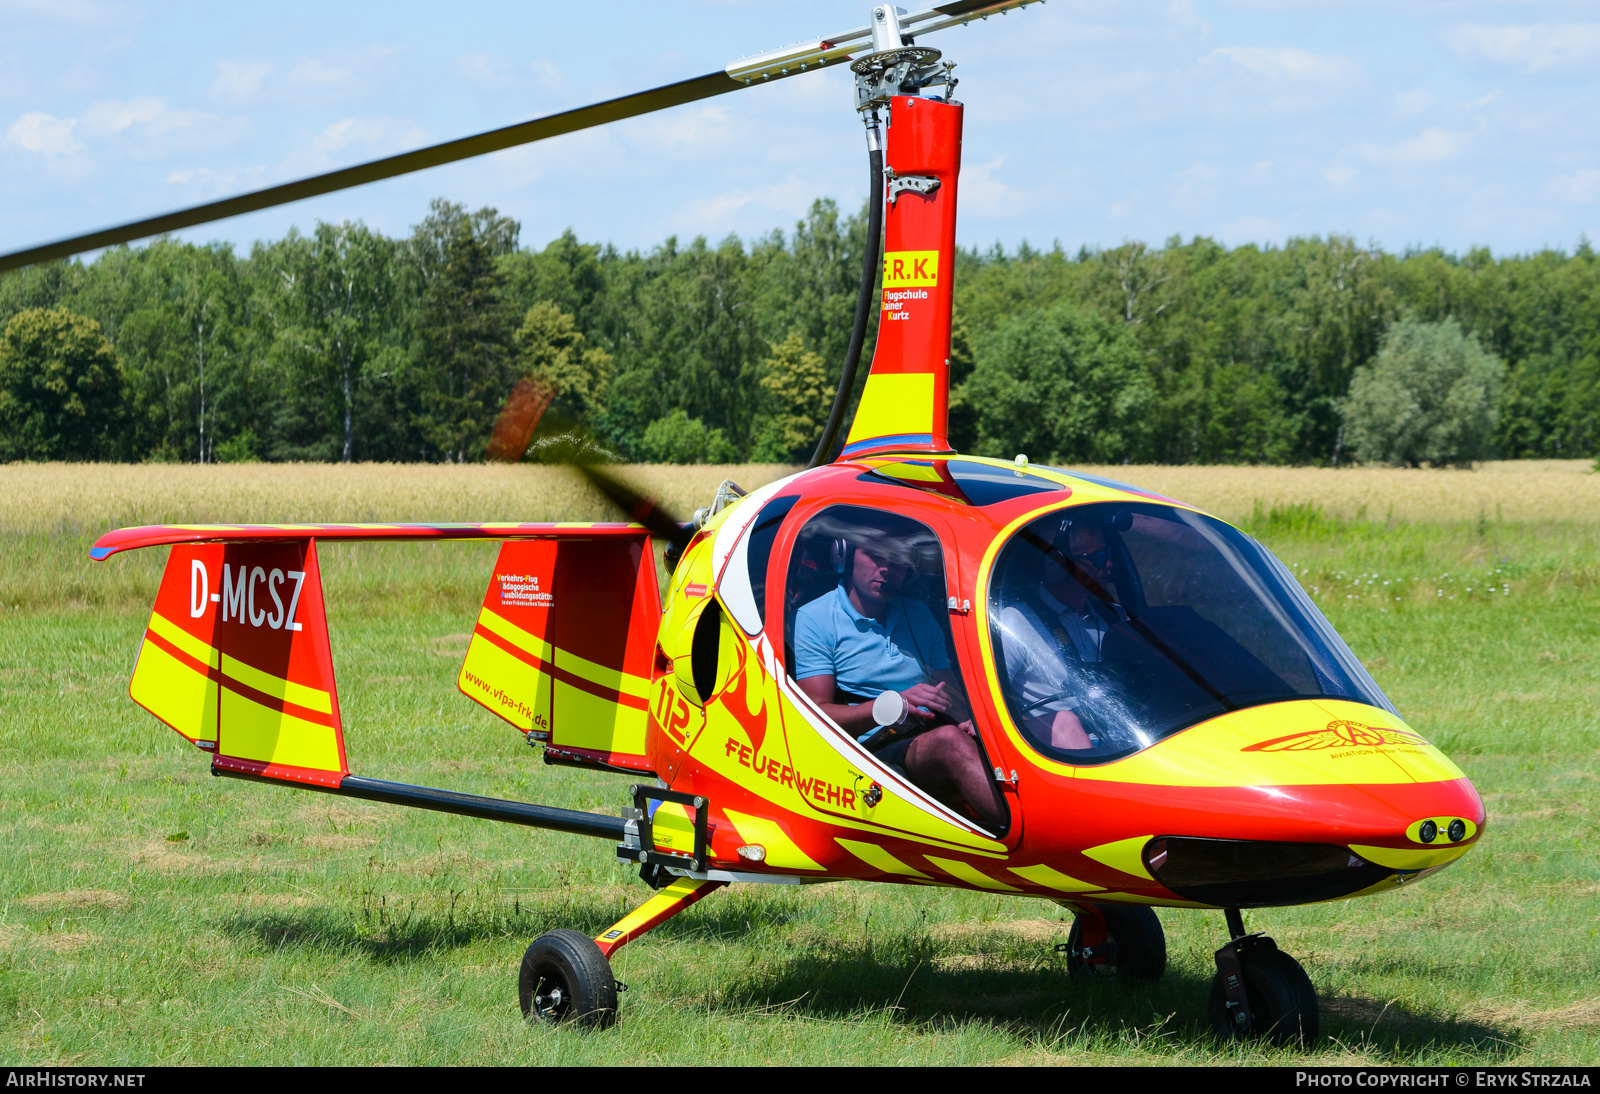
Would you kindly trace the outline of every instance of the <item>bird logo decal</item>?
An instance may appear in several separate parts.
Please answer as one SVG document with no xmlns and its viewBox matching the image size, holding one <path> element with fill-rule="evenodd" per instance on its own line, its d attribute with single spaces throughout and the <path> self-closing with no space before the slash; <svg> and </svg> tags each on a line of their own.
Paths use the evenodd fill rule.
<svg viewBox="0 0 1600 1094">
<path fill-rule="evenodd" d="M 1293 734 L 1255 743 L 1241 748 L 1243 752 L 1317 751 L 1340 748 L 1377 748 L 1415 746 L 1426 743 L 1421 736 L 1411 731 L 1373 727 L 1357 722 L 1345 720 L 1333 720 L 1323 729 Z"/>
</svg>

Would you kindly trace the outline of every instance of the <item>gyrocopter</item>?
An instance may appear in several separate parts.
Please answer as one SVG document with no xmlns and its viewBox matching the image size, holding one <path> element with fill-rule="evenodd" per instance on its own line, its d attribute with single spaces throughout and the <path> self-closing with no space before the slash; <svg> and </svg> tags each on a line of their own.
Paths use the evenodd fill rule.
<svg viewBox="0 0 1600 1094">
<path fill-rule="evenodd" d="M 1052 900 L 1076 916 L 1064 949 L 1069 969 L 1139 980 L 1163 976 L 1167 948 L 1155 907 L 1223 910 L 1228 928 L 1207 1008 L 1219 1036 L 1308 1043 L 1318 1035 L 1318 1000 L 1302 967 L 1264 935 L 1246 932 L 1241 911 L 1388 893 L 1453 863 L 1483 835 L 1486 811 L 1469 779 L 1404 720 L 1284 566 L 1250 536 L 1183 503 L 1086 473 L 954 454 L 946 438 L 953 263 L 963 117 L 949 60 L 914 39 L 1026 4 L 969 0 L 914 12 L 875 6 L 868 27 L 741 61 L 703 77 L 284 186 L 1 257 L 1 270 L 217 219 L 848 62 L 871 159 L 870 241 L 842 384 L 810 467 L 747 494 L 730 483 L 683 525 L 599 467 L 588 473 L 630 516 L 621 522 L 140 527 L 107 533 L 92 557 L 166 544 L 171 552 L 130 682 L 130 697 L 206 753 L 213 774 L 600 837 L 657 892 L 597 938 L 559 929 L 532 941 L 521 962 L 517 992 L 528 1017 L 605 1026 L 618 1012 L 612 953 L 725 885 L 868 882 L 947 887 Z M 545 762 L 627 775 L 621 816 L 579 812 L 365 778 L 347 760 L 317 557 L 319 541 L 503 540 L 458 680 L 459 689 L 540 746 Z M 521 390 L 509 403 L 494 442 L 518 458 L 549 395 Z M 843 444 L 836 449 L 872 307 L 880 319 L 871 367 Z M 659 587 L 653 539 L 667 539 L 668 582 Z"/>
</svg>

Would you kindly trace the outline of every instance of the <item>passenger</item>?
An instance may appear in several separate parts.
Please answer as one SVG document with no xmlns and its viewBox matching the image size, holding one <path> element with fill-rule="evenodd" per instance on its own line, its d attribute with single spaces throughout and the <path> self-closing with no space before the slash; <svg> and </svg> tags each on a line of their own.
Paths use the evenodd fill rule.
<svg viewBox="0 0 1600 1094">
<path fill-rule="evenodd" d="M 902 767 L 911 780 L 939 797 L 959 793 L 982 823 L 997 831 L 1005 826 L 1005 809 L 979 746 L 967 697 L 946 653 L 944 633 L 928 607 L 919 600 L 898 595 L 914 562 L 904 545 L 889 535 L 859 533 L 849 545 L 840 540 L 842 580 L 834 590 L 801 607 L 795 616 L 793 674 L 801 689 L 836 723 L 884 761 Z M 904 700 L 905 725 L 880 729 L 874 716 L 874 699 L 893 690 Z"/>
<path fill-rule="evenodd" d="M 1116 600 L 1113 582 L 1114 565 L 1103 529 L 1096 523 L 1074 523 L 1070 517 L 1062 520 L 1044 567 L 1043 579 L 1030 600 L 1008 606 L 1000 613 L 999 626 L 1004 663 L 1013 693 L 1020 703 L 1029 729 L 1058 749 L 1088 749 L 1096 745 L 1077 714 L 1092 686 L 1080 666 L 1102 662 L 1105 638 L 1115 624 L 1128 620 L 1128 614 Z"/>
</svg>

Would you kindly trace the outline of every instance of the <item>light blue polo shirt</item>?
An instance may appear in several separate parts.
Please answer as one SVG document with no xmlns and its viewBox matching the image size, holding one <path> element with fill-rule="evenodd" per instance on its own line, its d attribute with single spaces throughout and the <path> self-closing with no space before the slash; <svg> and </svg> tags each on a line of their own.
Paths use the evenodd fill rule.
<svg viewBox="0 0 1600 1094">
<path fill-rule="evenodd" d="M 902 691 L 928 680 L 928 672 L 949 669 L 944 634 L 928 607 L 922 601 L 898 596 L 889 605 L 885 625 L 860 614 L 851 603 L 843 585 L 801 607 L 795 615 L 793 677 L 798 680 L 819 675 L 833 675 L 838 689 L 870 699 L 887 690 Z"/>
</svg>

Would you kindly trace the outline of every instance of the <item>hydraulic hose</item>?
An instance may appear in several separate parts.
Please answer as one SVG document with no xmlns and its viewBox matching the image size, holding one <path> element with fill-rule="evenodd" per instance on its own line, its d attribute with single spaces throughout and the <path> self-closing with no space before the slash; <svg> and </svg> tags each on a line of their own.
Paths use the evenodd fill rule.
<svg viewBox="0 0 1600 1094">
<path fill-rule="evenodd" d="M 807 468 L 815 468 L 828 461 L 841 427 L 844 415 L 854 389 L 856 373 L 862 351 L 870 314 L 875 302 L 875 292 L 881 255 L 881 238 L 884 210 L 884 192 L 883 154 L 878 138 L 876 118 L 868 126 L 870 180 L 869 217 L 863 266 L 852 332 L 839 385 L 825 428 Z"/>
</svg>

